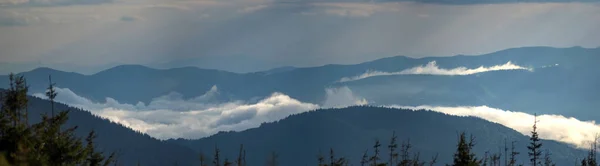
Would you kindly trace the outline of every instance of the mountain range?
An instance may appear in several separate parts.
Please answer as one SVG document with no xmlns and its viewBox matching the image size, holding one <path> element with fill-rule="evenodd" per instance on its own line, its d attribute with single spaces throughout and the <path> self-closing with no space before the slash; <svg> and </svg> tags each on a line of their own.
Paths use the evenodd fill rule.
<svg viewBox="0 0 600 166">
<path fill-rule="evenodd" d="M 599 68 L 595 63 L 600 62 L 600 48 L 580 48 L 523 47 L 504 50 L 483 55 L 471 56 L 460 55 L 449 57 L 412 58 L 401 56 L 393 57 L 352 65 L 331 65 L 303 68 L 285 67 L 263 72 L 247 73 L 237 73 L 188 67 L 168 69 L 155 69 L 138 65 L 125 65 L 116 67 L 90 75 L 59 71 L 48 68 L 41 68 L 22 73 L 28 80 L 32 92 L 43 92 L 48 83 L 48 74 L 62 88 L 68 88 L 77 94 L 97 102 L 104 102 L 108 96 L 122 103 L 134 104 L 140 102 L 148 103 L 154 98 L 174 92 L 182 94 L 184 98 L 198 97 L 216 85 L 219 89 L 221 101 L 246 100 L 264 97 L 276 92 L 280 92 L 305 102 L 322 104 L 327 96 L 325 89 L 335 87 L 349 87 L 355 94 L 368 100 L 373 105 L 406 105 L 410 106 L 425 105 L 483 105 L 529 113 L 548 114 L 559 114 L 584 120 L 600 120 L 600 114 L 592 114 L 599 106 L 600 94 L 593 90 L 600 82 L 600 75 L 595 73 Z M 434 61 L 438 69 L 455 69 L 460 68 L 475 69 L 481 66 L 486 67 L 511 63 L 532 70 L 499 70 L 466 75 L 433 75 L 429 74 L 387 75 L 372 77 L 340 83 L 340 79 L 357 76 L 372 71 L 392 73 L 425 65 Z M 6 80 L 6 76 L 0 76 L 1 80 Z M 3 89 L 8 85 L 2 84 Z"/>
<path fill-rule="evenodd" d="M 220 149 L 221 159 L 227 158 L 233 160 L 238 156 L 240 144 L 245 147 L 248 165 L 263 165 L 273 151 L 278 154 L 278 162 L 283 165 L 315 165 L 319 154 L 328 155 L 330 149 L 334 149 L 337 156 L 345 158 L 356 165 L 365 151 L 372 153 L 371 148 L 376 140 L 380 140 L 382 145 L 381 154 L 388 154 L 386 148 L 393 133 L 398 136 L 398 143 L 411 142 L 413 154 L 419 154 L 422 160 L 428 161 L 431 157 L 438 156 L 438 164 L 450 163 L 455 150 L 459 132 L 471 133 L 476 139 L 475 153 L 481 157 L 486 153 L 491 154 L 495 153 L 504 154 L 505 142 L 510 149 L 511 142 L 515 140 L 515 150 L 522 153 L 516 157 L 519 163 L 527 163 L 526 147 L 530 138 L 507 127 L 478 118 L 453 116 L 425 110 L 412 110 L 367 106 L 358 106 L 336 109 L 322 109 L 290 116 L 284 119 L 270 123 L 263 123 L 260 127 L 239 132 L 230 132 L 224 131 L 209 137 L 191 140 L 183 139 L 173 139 L 162 141 L 97 116 L 83 110 L 58 103 L 55 110 L 70 110 L 67 126 L 78 126 L 76 134 L 80 137 L 85 137 L 89 131 L 94 130 L 99 136 L 97 140 L 98 147 L 106 153 L 117 152 L 117 165 L 133 165 L 139 163 L 143 165 L 199 165 L 199 154 L 204 154 L 210 161 L 216 147 Z M 583 158 L 587 151 L 556 141 L 543 140 L 543 149 L 551 153 L 553 161 L 558 165 L 570 165 Z M 29 97 L 29 118 L 32 123 L 39 121 L 40 114 L 49 113 L 50 102 L 36 97 Z"/>
</svg>

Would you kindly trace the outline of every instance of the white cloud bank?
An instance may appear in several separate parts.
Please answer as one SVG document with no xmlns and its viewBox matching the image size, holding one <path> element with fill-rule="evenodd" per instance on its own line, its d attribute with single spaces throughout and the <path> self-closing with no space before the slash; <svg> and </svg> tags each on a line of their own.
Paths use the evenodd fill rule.
<svg viewBox="0 0 600 166">
<path fill-rule="evenodd" d="M 106 98 L 106 103 L 97 103 L 78 95 L 66 88 L 56 88 L 58 93 L 56 101 L 87 110 L 93 114 L 121 124 L 134 130 L 142 132 L 159 139 L 180 138 L 196 139 L 212 135 L 220 131 L 240 131 L 257 127 L 262 123 L 280 120 L 290 115 L 314 110 L 322 107 L 316 104 L 302 102 L 281 93 L 275 93 L 257 102 L 252 103 L 244 101 L 218 102 L 213 100 L 219 93 L 218 88 L 214 86 L 207 92 L 201 96 L 190 99 L 183 99 L 182 95 L 174 92 L 155 98 L 148 104 L 140 102 L 135 105 L 120 103 L 114 99 Z M 348 87 L 326 89 L 327 99 L 324 105 L 328 107 L 342 107 L 367 104 L 366 100 L 355 96 Z M 44 94 L 37 92 L 34 96 L 45 98 Z"/>
<path fill-rule="evenodd" d="M 219 93 L 218 88 L 215 86 L 201 96 L 189 99 L 183 99 L 182 95 L 174 92 L 154 99 L 148 104 L 140 102 L 135 105 L 121 103 L 111 98 L 107 98 L 105 103 L 97 103 L 78 95 L 66 88 L 57 88 L 57 101 L 88 110 L 93 114 L 121 124 L 134 130 L 146 133 L 153 137 L 160 139 L 179 138 L 187 138 L 191 139 L 205 137 L 221 131 L 240 131 L 257 127 L 262 123 L 276 121 L 291 115 L 314 110 L 320 108 L 338 108 L 356 105 L 364 105 L 368 104 L 367 100 L 354 94 L 350 88 L 346 87 L 330 88 L 325 90 L 326 94 L 325 101 L 320 105 L 302 102 L 281 93 L 275 93 L 257 102 L 251 103 L 244 101 L 219 102 L 213 100 Z M 538 131 L 541 138 L 571 144 L 581 148 L 587 148 L 589 142 L 594 140 L 595 135 L 600 132 L 600 126 L 593 121 L 581 121 L 575 118 L 558 115 L 538 115 Z M 534 116 L 530 114 L 499 109 L 486 106 L 464 106 L 454 107 L 432 106 L 403 106 L 391 105 L 387 107 L 417 110 L 430 110 L 456 116 L 469 116 L 478 117 L 513 129 L 524 135 L 529 135 L 534 121 Z M 45 98 L 41 92 L 33 95 Z"/>
<path fill-rule="evenodd" d="M 506 63 L 501 65 L 497 65 L 489 67 L 481 66 L 477 68 L 470 69 L 466 67 L 459 67 L 451 69 L 445 69 L 441 68 L 437 65 L 436 61 L 432 61 L 427 64 L 407 69 L 397 72 L 368 71 L 360 75 L 352 77 L 345 77 L 339 80 L 339 82 L 346 82 L 359 80 L 371 77 L 380 76 L 403 75 L 469 75 L 486 72 L 492 71 L 507 70 L 527 70 L 531 71 L 532 69 L 516 65 L 511 62 L 510 61 Z"/>
<path fill-rule="evenodd" d="M 588 148 L 591 141 L 592 143 L 597 133 L 600 134 L 600 126 L 593 121 L 581 121 L 572 117 L 566 117 L 559 115 L 538 115 L 537 119 L 538 121 L 537 125 L 540 138 L 544 139 L 553 140 L 574 145 L 579 148 Z M 442 107 L 438 106 L 419 106 L 415 107 L 403 106 L 391 106 L 389 107 L 400 108 L 415 110 L 430 110 L 456 116 L 470 116 L 482 118 L 488 121 L 500 124 L 513 129 L 524 135 L 530 135 L 530 134 L 534 120 L 534 115 L 521 112 L 516 112 L 483 106 Z"/>
<path fill-rule="evenodd" d="M 356 96 L 348 87 L 344 86 L 345 87 L 335 88 L 330 88 L 326 89 L 326 98 L 324 104 L 321 106 L 324 108 L 341 108 L 354 105 L 365 105 L 369 103 L 366 99 Z"/>
</svg>

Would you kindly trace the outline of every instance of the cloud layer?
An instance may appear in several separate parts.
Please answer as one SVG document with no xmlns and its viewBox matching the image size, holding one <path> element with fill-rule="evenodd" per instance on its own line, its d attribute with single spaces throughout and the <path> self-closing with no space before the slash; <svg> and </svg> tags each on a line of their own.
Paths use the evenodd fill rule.
<svg viewBox="0 0 600 166">
<path fill-rule="evenodd" d="M 327 88 L 326 91 L 326 97 L 325 101 L 322 106 L 324 108 L 340 108 L 355 105 L 364 105 L 369 104 L 367 100 L 356 95 L 352 92 L 352 90 L 345 86 L 344 87 L 334 88 Z"/>
<path fill-rule="evenodd" d="M 445 69 L 441 68 L 437 65 L 436 61 L 432 61 L 427 64 L 396 72 L 369 71 L 368 71 L 360 75 L 352 77 L 345 77 L 339 80 L 339 82 L 346 82 L 359 80 L 371 77 L 380 76 L 403 75 L 469 75 L 486 72 L 492 71 L 507 70 L 532 70 L 532 69 L 516 65 L 511 62 L 510 61 L 506 63 L 501 65 L 497 65 L 489 67 L 481 66 L 477 68 L 470 69 L 466 67 L 459 67 L 451 69 Z"/>
<path fill-rule="evenodd" d="M 217 86 L 213 86 L 208 92 L 201 96 L 189 99 L 184 99 L 181 94 L 174 92 L 154 99 L 148 104 L 140 102 L 136 104 L 123 104 L 111 98 L 107 98 L 105 103 L 96 103 L 78 95 L 66 88 L 57 88 L 58 95 L 56 101 L 87 110 L 93 114 L 121 124 L 134 130 L 146 133 L 153 137 L 160 139 L 179 138 L 195 139 L 212 135 L 220 131 L 240 131 L 257 127 L 262 123 L 280 120 L 290 115 L 314 110 L 322 107 L 316 104 L 302 102 L 281 93 L 274 93 L 257 102 L 236 101 L 222 102 L 214 100 L 219 93 Z M 324 107 L 344 107 L 352 105 L 367 104 L 365 100 L 354 96 L 348 87 L 326 89 L 328 95 Z M 45 98 L 44 94 L 37 92 L 34 96 Z"/>
<path fill-rule="evenodd" d="M 574 145 L 579 148 L 589 148 L 589 143 L 594 140 L 596 134 L 600 134 L 600 125 L 596 124 L 595 121 L 581 121 L 572 117 L 566 117 L 559 115 L 538 115 L 537 119 L 538 121 L 537 125 L 540 138 L 544 139 L 553 140 Z M 430 110 L 456 116 L 470 116 L 482 118 L 488 121 L 500 124 L 513 129 L 524 135 L 530 135 L 534 120 L 534 115 L 521 112 L 516 112 L 507 110 L 503 110 L 486 106 L 473 106 L 451 107 L 429 106 L 418 106 L 414 107 L 404 106 L 391 106 L 389 107 L 417 110 Z"/>
<path fill-rule="evenodd" d="M 181 95 L 175 92 L 154 99 L 148 104 L 140 102 L 134 105 L 121 103 L 111 98 L 107 98 L 105 103 L 95 103 L 90 100 L 80 96 L 65 88 L 57 88 L 57 101 L 87 110 L 93 114 L 121 124 L 134 130 L 146 133 L 158 139 L 183 138 L 194 139 L 209 136 L 220 131 L 241 131 L 260 126 L 261 123 L 277 121 L 291 115 L 314 110 L 320 108 L 338 108 L 356 105 L 364 105 L 368 104 L 367 100 L 356 95 L 347 87 L 330 88 L 325 90 L 327 96 L 322 105 L 301 102 L 281 93 L 274 93 L 257 102 L 236 101 L 222 102 L 212 100 L 219 94 L 218 89 L 215 85 L 204 95 L 189 99 L 183 99 Z M 571 144 L 579 148 L 587 148 L 589 144 L 600 131 L 600 126 L 593 121 L 581 121 L 572 117 L 566 117 L 559 115 L 539 115 L 537 119 L 540 138 Z M 530 135 L 535 116 L 525 113 L 499 109 L 486 106 L 465 106 L 451 107 L 423 105 L 419 106 L 408 106 L 388 105 L 387 107 L 417 110 L 430 110 L 456 116 L 469 116 L 478 117 L 511 128 L 524 135 Z M 37 93 L 33 96 L 45 98 L 42 93 Z"/>
</svg>

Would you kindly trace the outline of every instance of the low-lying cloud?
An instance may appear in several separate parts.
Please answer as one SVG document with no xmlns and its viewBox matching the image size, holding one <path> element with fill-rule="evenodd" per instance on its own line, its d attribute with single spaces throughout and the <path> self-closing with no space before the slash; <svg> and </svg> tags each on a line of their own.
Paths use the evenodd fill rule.
<svg viewBox="0 0 600 166">
<path fill-rule="evenodd" d="M 325 101 L 320 105 L 302 102 L 281 93 L 274 93 L 257 102 L 237 101 L 221 102 L 214 99 L 219 93 L 218 88 L 215 86 L 203 95 L 189 99 L 184 99 L 181 94 L 173 92 L 154 99 L 148 104 L 140 102 L 134 105 L 121 103 L 111 98 L 107 98 L 105 103 L 97 103 L 78 95 L 66 88 L 57 88 L 58 95 L 56 101 L 87 110 L 96 115 L 159 139 L 180 138 L 196 139 L 212 135 L 220 131 L 241 131 L 260 126 L 261 123 L 277 121 L 291 115 L 314 110 L 320 108 L 338 108 L 356 105 L 364 105 L 368 104 L 367 100 L 354 94 L 350 88 L 346 87 L 329 88 L 325 90 L 326 94 Z M 586 148 L 600 131 L 600 126 L 593 121 L 581 121 L 575 118 L 558 115 L 538 115 L 538 132 L 541 139 L 553 140 L 574 145 L 579 148 Z M 498 109 L 485 106 L 468 106 L 450 107 L 421 105 L 423 106 L 408 106 L 388 105 L 387 107 L 417 110 L 430 110 L 456 116 L 469 116 L 478 117 L 511 128 L 524 135 L 530 135 L 535 116 L 525 113 Z M 33 96 L 45 98 L 44 94 L 38 93 Z"/>
<path fill-rule="evenodd" d="M 588 148 L 590 142 L 593 142 L 596 135 L 600 133 L 600 125 L 596 124 L 595 121 L 581 121 L 572 117 L 565 117 L 561 115 L 538 115 L 537 118 L 538 121 L 537 126 L 539 136 L 543 139 L 553 140 L 574 145 L 579 148 Z M 456 116 L 470 116 L 482 118 L 488 121 L 500 124 L 513 129 L 524 135 L 530 135 L 534 121 L 534 115 L 521 112 L 516 112 L 507 110 L 503 110 L 486 106 L 471 106 L 451 107 L 429 106 L 418 106 L 414 107 L 408 106 L 391 106 L 389 107 L 400 108 L 415 110 L 430 110 Z"/>
<path fill-rule="evenodd" d="M 345 86 L 344 87 L 334 88 L 329 88 L 325 90 L 326 92 L 326 98 L 324 103 L 321 107 L 328 108 L 340 108 L 355 105 L 364 105 L 368 104 L 367 100 L 354 94 L 351 89 Z"/>
<path fill-rule="evenodd" d="M 359 80 L 371 77 L 380 76 L 403 75 L 469 75 L 486 72 L 492 71 L 507 70 L 532 70 L 532 69 L 516 65 L 511 62 L 510 61 L 504 64 L 487 67 L 483 66 L 476 68 L 470 69 L 466 67 L 459 67 L 451 69 L 445 69 L 441 68 L 437 65 L 436 61 L 432 61 L 424 65 L 422 65 L 397 72 L 370 71 L 368 71 L 360 75 L 352 77 L 345 77 L 339 80 L 339 82 L 346 82 Z"/>
<path fill-rule="evenodd" d="M 93 114 L 121 124 L 134 130 L 142 132 L 159 139 L 180 138 L 196 139 L 212 135 L 220 131 L 240 131 L 260 126 L 261 123 L 277 121 L 291 115 L 314 110 L 322 107 L 316 104 L 302 102 L 281 93 L 274 93 L 257 102 L 237 101 L 220 102 L 215 99 L 219 94 L 218 87 L 214 86 L 203 95 L 185 100 L 181 94 L 174 92 L 155 98 L 148 104 L 139 101 L 136 105 L 121 103 L 111 98 L 107 98 L 105 103 L 97 103 L 78 95 L 69 89 L 65 88 L 56 88 L 58 93 L 56 101 L 87 110 Z M 328 107 L 342 107 L 366 104 L 366 100 L 355 96 L 348 87 L 326 89 L 327 99 L 324 105 Z M 47 98 L 41 93 L 37 93 L 33 96 Z"/>
</svg>

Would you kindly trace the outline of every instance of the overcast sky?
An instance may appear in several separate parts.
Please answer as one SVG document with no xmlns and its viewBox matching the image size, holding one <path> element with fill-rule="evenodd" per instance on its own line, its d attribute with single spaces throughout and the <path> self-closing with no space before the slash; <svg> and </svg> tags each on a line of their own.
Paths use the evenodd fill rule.
<svg viewBox="0 0 600 166">
<path fill-rule="evenodd" d="M 415 57 L 483 54 L 513 47 L 536 46 L 570 47 L 574 46 L 591 47 L 600 47 L 600 4 L 596 2 L 546 3 L 512 3 L 474 4 L 468 0 L 428 1 L 424 3 L 388 0 L 384 2 L 364 0 L 297 0 L 293 1 L 275 0 L 0 0 L 0 74 L 25 71 L 41 66 L 88 74 L 119 64 L 141 64 L 156 67 L 171 67 L 194 66 L 238 72 L 250 72 L 285 66 L 315 66 L 334 63 L 339 64 L 358 63 L 385 57 L 400 55 Z"/>
</svg>

